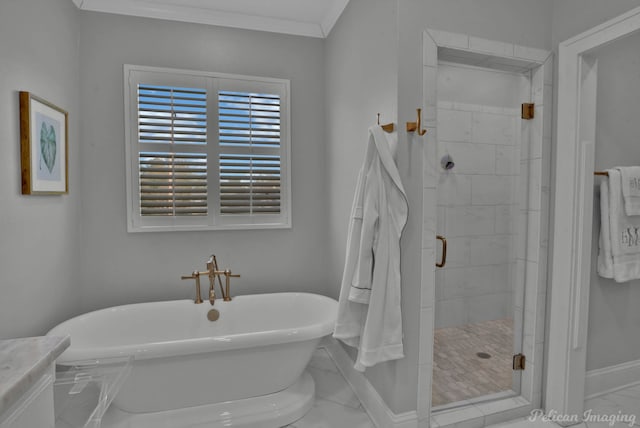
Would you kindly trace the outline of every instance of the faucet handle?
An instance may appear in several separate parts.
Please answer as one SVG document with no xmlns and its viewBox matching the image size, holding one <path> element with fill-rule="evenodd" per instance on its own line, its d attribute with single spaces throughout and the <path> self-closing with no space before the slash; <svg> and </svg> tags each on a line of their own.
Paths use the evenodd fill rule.
<svg viewBox="0 0 640 428">
<path fill-rule="evenodd" d="M 238 274 L 232 274 L 232 271 L 227 269 L 223 272 L 225 276 L 225 294 L 223 297 L 224 301 L 231 301 L 232 299 L 230 295 L 230 278 L 236 278 L 241 276 Z"/>
<path fill-rule="evenodd" d="M 193 271 L 190 275 L 182 275 L 181 278 L 182 280 L 195 279 L 199 277 L 202 273 L 196 270 L 197 271 Z"/>
<path fill-rule="evenodd" d="M 186 275 L 181 276 L 181 279 L 184 280 L 191 279 L 195 279 L 196 289 L 196 296 L 193 303 L 198 304 L 203 303 L 201 296 L 200 276 L 200 272 L 196 271 L 195 271 L 190 275 L 186 276 Z"/>
</svg>

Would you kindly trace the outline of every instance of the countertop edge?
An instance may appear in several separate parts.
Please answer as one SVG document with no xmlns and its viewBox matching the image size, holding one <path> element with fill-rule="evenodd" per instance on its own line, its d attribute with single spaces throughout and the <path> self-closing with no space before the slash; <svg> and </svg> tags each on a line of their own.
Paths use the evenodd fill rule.
<svg viewBox="0 0 640 428">
<path fill-rule="evenodd" d="M 49 366 L 70 346 L 70 336 L 47 336 L 13 339 L 0 341 L 0 382 L 0 419 L 4 419 L 4 412 L 12 407 L 46 371 Z"/>
</svg>

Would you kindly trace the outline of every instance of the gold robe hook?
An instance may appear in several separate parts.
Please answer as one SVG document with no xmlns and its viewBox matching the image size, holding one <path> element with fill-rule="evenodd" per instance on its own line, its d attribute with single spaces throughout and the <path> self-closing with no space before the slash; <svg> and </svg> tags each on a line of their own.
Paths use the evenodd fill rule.
<svg viewBox="0 0 640 428">
<path fill-rule="evenodd" d="M 421 122 L 421 108 L 417 108 L 417 121 L 415 122 L 407 122 L 406 124 L 406 128 L 407 132 L 416 132 L 417 130 L 418 135 L 422 136 L 427 132 L 426 129 L 422 129 Z"/>
<path fill-rule="evenodd" d="M 385 125 L 380 125 L 380 117 L 380 113 L 377 113 L 377 125 L 378 125 L 382 126 L 381 127 L 385 132 L 390 133 L 394 131 L 394 125 L 393 123 L 383 124 Z"/>
</svg>

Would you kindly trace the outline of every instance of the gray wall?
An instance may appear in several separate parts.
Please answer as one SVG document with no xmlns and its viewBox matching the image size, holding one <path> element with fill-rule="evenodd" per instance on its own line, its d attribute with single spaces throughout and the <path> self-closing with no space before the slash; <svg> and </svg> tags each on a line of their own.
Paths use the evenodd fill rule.
<svg viewBox="0 0 640 428">
<path fill-rule="evenodd" d="M 310 291 L 326 293 L 326 233 L 325 198 L 323 40 L 317 39 L 89 12 L 81 14 L 80 71 L 83 150 L 81 154 L 83 167 L 82 196 L 82 310 L 87 310 L 125 303 L 193 297 L 193 282 L 180 281 L 179 276 L 203 267 L 208 254 L 216 253 L 220 265 L 242 275 L 232 283 L 232 293 L 240 294 L 286 291 Z M 123 95 L 123 67 L 125 63 L 150 66 L 170 67 L 291 79 L 292 209 L 293 228 L 289 230 L 272 230 L 142 233 L 129 234 L 126 230 L 126 212 Z"/>
<path fill-rule="evenodd" d="M 598 88 L 596 150 L 596 169 L 600 170 L 621 165 L 638 165 L 640 161 L 640 135 L 637 124 L 637 111 L 634 107 L 640 98 L 640 86 L 638 82 L 640 78 L 640 33 L 607 46 L 598 55 Z M 594 222 L 592 244 L 592 269 L 590 295 L 587 358 L 587 369 L 591 370 L 630 361 L 640 360 L 640 336 L 638 332 L 640 320 L 640 279 L 621 284 L 609 279 L 601 278 L 595 270 L 597 263 L 598 236 L 600 228 L 599 189 L 595 190 L 594 197 Z M 597 185 L 601 181 L 596 179 Z"/>
<path fill-rule="evenodd" d="M 79 284 L 77 273 L 80 183 L 78 126 L 79 122 L 78 97 L 78 12 L 70 0 L 5 0 L 0 3 L 0 143 L 0 284 L 0 339 L 44 334 L 50 327 L 74 314 L 77 309 Z M 69 196 L 21 196 L 19 109 L 18 94 L 20 90 L 32 92 L 69 112 Z"/>
<path fill-rule="evenodd" d="M 326 40 L 325 59 L 327 138 L 327 175 L 329 234 L 329 272 L 328 283 L 333 297 L 338 298 L 344 263 L 346 239 L 351 207 L 358 173 L 364 158 L 368 136 L 368 127 L 376 124 L 376 114 L 381 112 L 381 123 L 397 122 L 397 35 L 395 2 L 384 0 L 352 0 Z M 405 290 L 410 286 L 416 289 L 416 283 L 409 280 L 409 274 L 403 270 L 402 297 L 405 354 L 407 358 L 396 362 L 384 363 L 366 370 L 365 374 L 392 410 L 398 412 L 415 409 L 416 385 L 416 372 L 411 363 L 416 360 L 418 339 L 416 334 L 409 334 L 411 313 L 405 310 Z M 406 183 L 406 169 L 399 165 L 402 177 Z M 354 358 L 353 348 L 346 347 Z M 404 233 L 403 243 L 408 235 L 407 228 Z"/>
<path fill-rule="evenodd" d="M 381 113 L 381 123 L 397 122 L 397 47 L 394 2 L 379 0 L 351 0 L 325 42 L 325 62 L 327 137 L 326 141 L 327 161 L 327 175 L 330 263 L 329 276 L 330 288 L 334 297 L 338 297 L 344 262 L 346 238 L 350 212 L 357 176 L 366 150 L 369 127 L 376 124 L 376 114 Z"/>
<path fill-rule="evenodd" d="M 555 0 L 553 3 L 552 26 L 552 38 L 554 49 L 556 49 L 559 43 L 626 12 L 636 7 L 640 6 L 639 0 Z"/>
</svg>

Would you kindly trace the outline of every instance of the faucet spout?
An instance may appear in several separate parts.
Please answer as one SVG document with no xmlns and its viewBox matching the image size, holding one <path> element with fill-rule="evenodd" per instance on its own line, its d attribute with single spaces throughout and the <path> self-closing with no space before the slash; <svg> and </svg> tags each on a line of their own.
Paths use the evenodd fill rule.
<svg viewBox="0 0 640 428">
<path fill-rule="evenodd" d="M 219 271 L 216 255 L 211 255 L 206 263 L 208 276 L 209 276 L 210 288 L 210 295 L 212 290 L 213 290 L 215 286 L 215 278 L 217 277 L 220 289 L 221 294 L 224 301 L 228 301 L 228 296 L 226 291 L 223 286 L 220 276 L 223 272 Z"/>
</svg>

